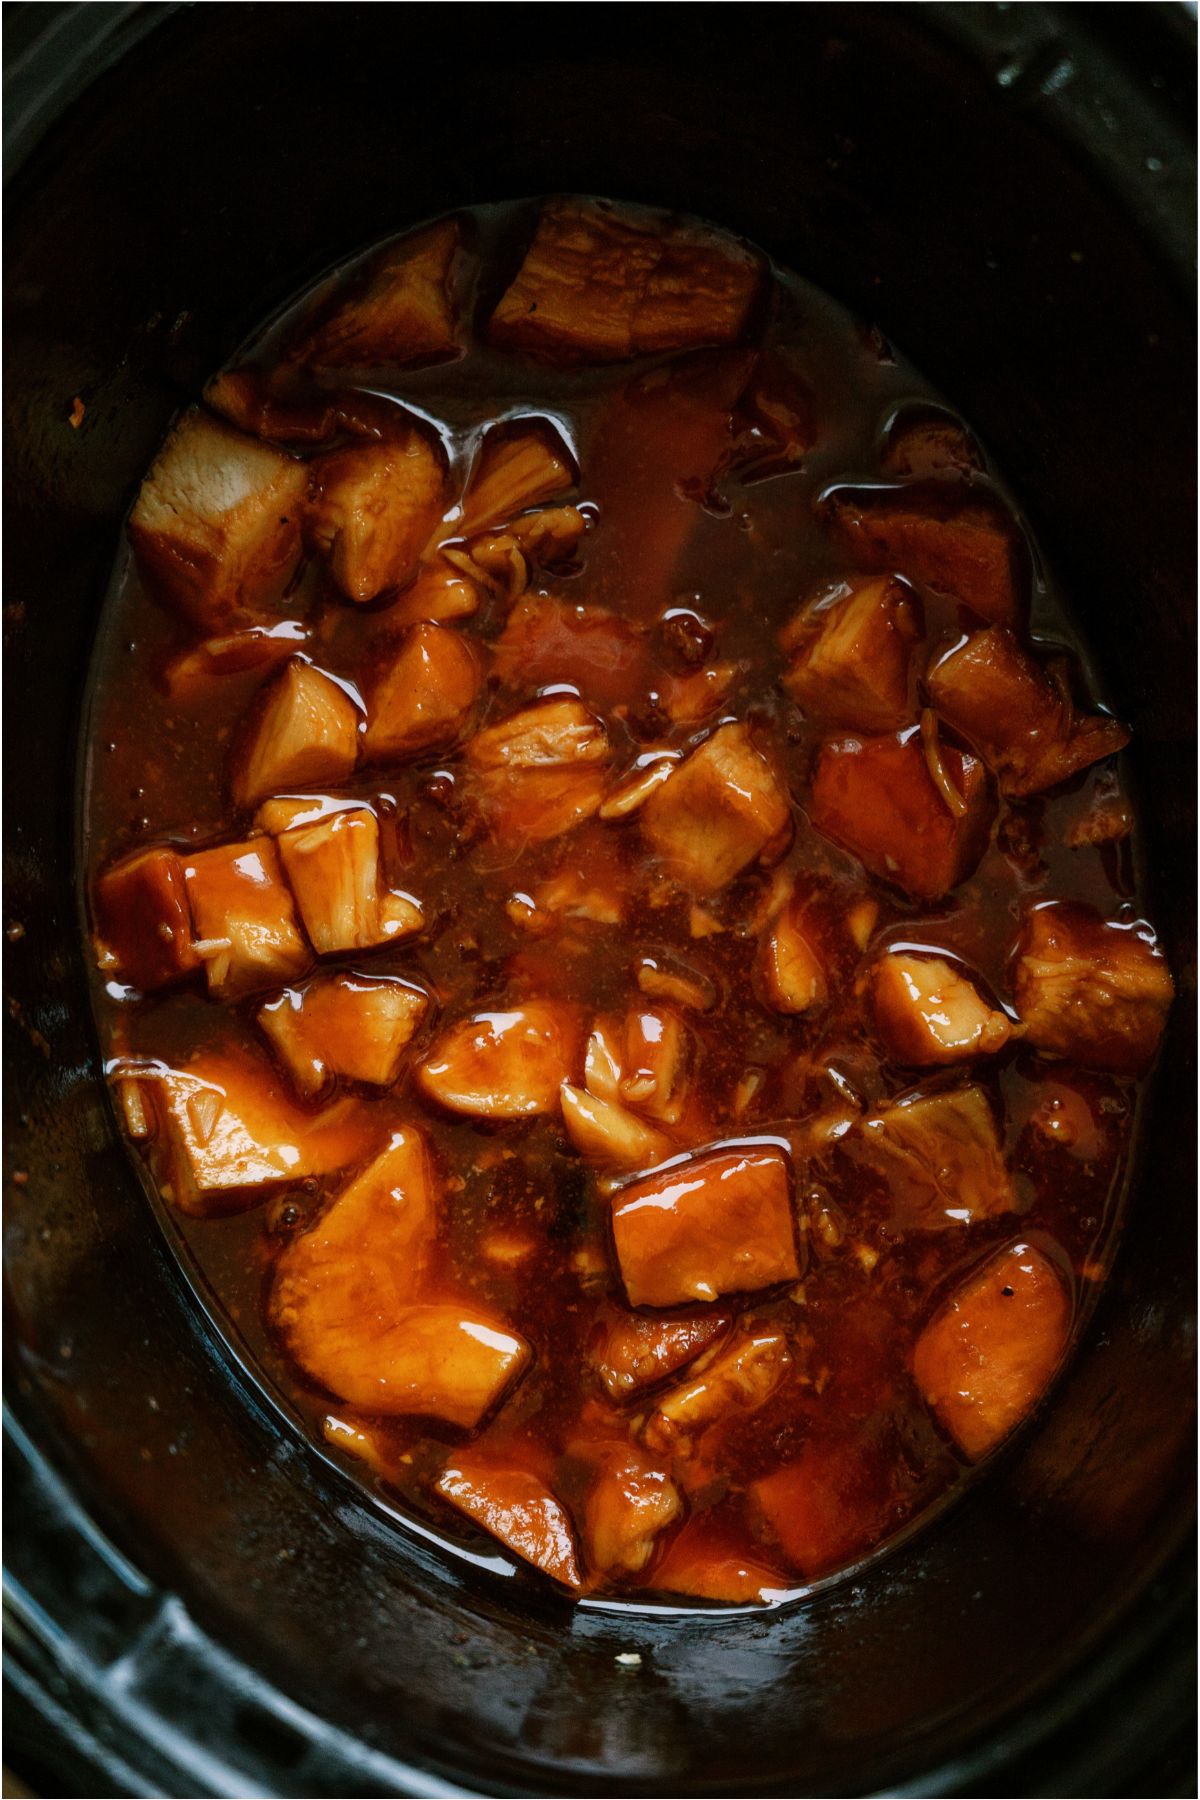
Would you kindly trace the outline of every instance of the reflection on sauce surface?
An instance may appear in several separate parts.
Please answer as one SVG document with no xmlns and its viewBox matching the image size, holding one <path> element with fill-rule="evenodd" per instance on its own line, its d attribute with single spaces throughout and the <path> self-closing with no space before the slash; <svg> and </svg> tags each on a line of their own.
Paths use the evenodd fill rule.
<svg viewBox="0 0 1200 1800">
<path fill-rule="evenodd" d="M 1113 760 L 1128 734 L 1090 700 L 1071 630 L 975 440 L 873 333 L 738 242 L 682 221 L 562 201 L 466 213 L 389 244 L 297 304 L 183 417 L 141 493 L 97 655 L 85 806 L 100 1029 L 124 1119 L 235 1337 L 325 1446 L 450 1542 L 500 1544 L 571 1592 L 738 1603 L 774 1599 L 861 1557 L 948 1494 L 1037 1402 L 1109 1262 L 1140 1080 L 1151 1062 L 1172 989 L 1136 886 L 1132 811 Z"/>
</svg>

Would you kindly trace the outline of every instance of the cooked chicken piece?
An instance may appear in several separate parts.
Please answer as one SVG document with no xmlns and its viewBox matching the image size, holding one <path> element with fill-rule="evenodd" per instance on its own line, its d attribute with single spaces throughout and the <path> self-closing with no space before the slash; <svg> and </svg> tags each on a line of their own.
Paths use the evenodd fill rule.
<svg viewBox="0 0 1200 1800">
<path fill-rule="evenodd" d="M 300 990 L 289 989 L 258 1012 L 258 1023 L 287 1068 L 302 1095 L 317 1093 L 333 1075 L 382 1087 L 395 1083 L 406 1049 L 429 1009 L 429 994 L 397 978 L 354 975 L 319 977 Z"/>
<path fill-rule="evenodd" d="M 1062 1357 L 1070 1327 L 1070 1303 L 1061 1278 L 1048 1258 L 1028 1244 L 1014 1243 L 992 1257 L 962 1284 L 923 1330 L 913 1353 L 913 1374 L 923 1397 L 969 1460 L 979 1460 L 1020 1423 L 1043 1393 Z"/>
<path fill-rule="evenodd" d="M 302 649 L 309 636 L 308 627 L 296 620 L 287 620 L 271 627 L 257 627 L 206 639 L 171 658 L 163 671 L 162 680 L 168 696 L 177 703 L 188 704 L 207 699 L 213 692 L 212 683 L 214 679 L 256 669 L 266 671 L 289 659 Z"/>
<path fill-rule="evenodd" d="M 494 830 L 504 836 L 538 841 L 560 835 L 596 812 L 604 796 L 610 750 L 604 726 L 579 700 L 553 697 L 522 710 L 476 734 L 467 744 L 466 755 L 481 802 Z"/>
<path fill-rule="evenodd" d="M 337 397 L 326 392 L 304 393 L 293 380 L 281 379 L 278 371 L 246 366 L 221 372 L 207 383 L 203 393 L 204 403 L 241 431 L 282 444 L 303 446 L 327 442 L 339 428 Z"/>
<path fill-rule="evenodd" d="M 789 1562 L 811 1580 L 870 1548 L 899 1522 L 887 1482 L 861 1438 L 857 1443 L 835 1444 L 808 1441 L 797 1459 L 752 1484 L 751 1505 L 780 1544 Z"/>
<path fill-rule="evenodd" d="M 376 1415 L 421 1414 L 472 1430 L 529 1363 L 529 1345 L 469 1302 L 411 1303 L 431 1251 L 436 1225 L 436 1202 L 426 1148 L 418 1133 L 410 1129 L 395 1133 L 387 1149 L 337 1197 L 309 1230 L 289 1243 L 277 1263 L 268 1316 L 294 1358 L 310 1377 L 351 1405 Z"/>
<path fill-rule="evenodd" d="M 764 981 L 771 1005 L 784 1013 L 801 1014 L 824 1005 L 828 996 L 828 988 L 822 961 L 813 946 L 811 928 L 806 932 L 803 909 L 794 896 L 776 919 L 765 941 L 763 968 Z"/>
<path fill-rule="evenodd" d="M 420 904 L 411 896 L 385 888 L 380 861 L 379 824 L 373 810 L 360 806 L 335 812 L 313 824 L 292 826 L 277 838 L 280 856 L 307 934 L 319 956 L 397 942 L 421 929 L 424 922 Z"/>
<path fill-rule="evenodd" d="M 1130 732 L 1116 720 L 1101 714 L 1077 716 L 1068 697 L 1007 629 L 995 627 L 971 635 L 930 669 L 925 679 L 930 698 L 939 715 L 970 741 L 995 775 L 1002 793 L 1021 797 L 1055 785 L 1095 762 L 1122 749 L 1129 742 Z"/>
<path fill-rule="evenodd" d="M 198 953 L 203 958 L 210 995 L 223 1000 L 235 999 L 270 985 L 278 985 L 304 972 L 312 958 L 297 925 L 293 903 L 274 843 L 265 838 L 254 838 L 187 855 L 184 870 L 186 890 L 191 910 Z"/>
<path fill-rule="evenodd" d="M 631 1008 L 625 1021 L 624 1044 L 618 1090 L 621 1101 L 664 1125 L 677 1125 L 682 1114 L 693 1050 L 692 1037 L 680 1018 L 667 1006 Z"/>
<path fill-rule="evenodd" d="M 537 1477 L 525 1470 L 493 1464 L 478 1452 L 473 1455 L 456 1452 L 436 1483 L 436 1491 L 466 1517 L 486 1530 L 510 1551 L 569 1588 L 578 1590 L 583 1584 L 572 1523 L 564 1507 Z"/>
<path fill-rule="evenodd" d="M 318 782 L 341 783 L 352 773 L 357 759 L 359 714 L 356 706 L 341 684 L 297 656 L 271 681 L 256 704 L 248 730 L 240 744 L 231 785 L 236 806 L 247 808 L 283 789 Z"/>
<path fill-rule="evenodd" d="M 1026 915 L 1018 945 L 1014 1000 L 1030 1044 L 1088 1067 L 1123 1073 L 1141 1073 L 1154 1057 L 1174 993 L 1172 977 L 1150 928 L 1142 921 L 1127 924 L 1104 920 L 1088 906 L 1051 902 L 1033 907 Z"/>
<path fill-rule="evenodd" d="M 741 665 L 729 661 L 698 669 L 686 675 L 673 675 L 661 680 L 659 697 L 662 710 L 675 726 L 696 728 L 708 719 L 725 704 L 743 670 Z"/>
<path fill-rule="evenodd" d="M 388 622 L 399 627 L 417 624 L 426 620 L 444 623 L 472 616 L 479 611 L 484 590 L 483 584 L 449 563 L 437 562 L 420 567 L 414 580 L 388 609 Z"/>
<path fill-rule="evenodd" d="M 608 1308 L 589 1345 L 588 1360 L 610 1397 L 618 1401 L 630 1399 L 666 1380 L 715 1344 L 729 1330 L 731 1314 L 711 1312 L 663 1318 L 648 1317 L 614 1308 Z"/>
<path fill-rule="evenodd" d="M 270 1064 L 241 1052 L 201 1052 L 185 1066 L 173 1069 L 156 1062 L 136 1083 L 157 1124 L 156 1168 L 164 1194 L 183 1211 L 198 1216 L 243 1209 L 259 1201 L 262 1191 L 329 1175 L 362 1156 L 369 1125 L 343 1101 L 316 1113 L 300 1107 L 285 1094 Z"/>
<path fill-rule="evenodd" d="M 750 1291 L 799 1277 L 786 1160 L 777 1149 L 743 1148 L 708 1152 L 674 1164 L 623 1188 L 614 1200 L 613 1227 L 616 1250 L 630 1305 L 660 1307 L 717 1299 L 722 1294 Z"/>
<path fill-rule="evenodd" d="M 568 603 L 543 595 L 526 595 L 515 604 L 494 647 L 495 669 L 504 682 L 533 688 L 569 683 L 604 708 L 628 702 L 630 694 L 648 689 L 653 674 L 644 643 L 628 622 L 598 606 Z"/>
<path fill-rule="evenodd" d="M 453 741 L 461 732 L 475 704 L 482 682 L 482 667 L 467 641 L 454 629 L 426 621 L 410 628 L 391 651 L 376 652 L 368 698 L 368 718 L 363 750 L 368 760 L 381 761 L 410 756 Z"/>
<path fill-rule="evenodd" d="M 283 591 L 301 556 L 301 525 L 308 484 L 307 466 L 226 426 L 206 413 L 192 409 L 175 424 L 143 484 L 129 520 L 130 539 L 152 587 L 179 608 L 203 631 L 220 631 L 253 619 L 256 610 Z"/>
<path fill-rule="evenodd" d="M 533 895 L 537 917 L 552 923 L 559 919 L 584 920 L 596 924 L 619 925 L 624 917 L 624 900 L 619 888 L 606 884 L 603 879 L 592 881 L 579 869 L 569 868 L 539 884 Z"/>
<path fill-rule="evenodd" d="M 890 881 L 917 898 L 937 899 L 971 874 L 985 849 L 994 811 L 983 766 L 973 755 L 947 746 L 941 750 L 941 764 L 958 804 L 954 812 L 930 771 L 921 732 L 914 728 L 894 736 L 828 739 L 821 748 L 813 778 L 809 818 L 816 827 L 854 853 L 869 871 Z"/>
<path fill-rule="evenodd" d="M 870 1113 L 862 1123 L 861 1139 L 869 1159 L 887 1174 L 890 1198 L 903 1223 L 920 1230 L 964 1226 L 1014 1210 L 1017 1200 L 987 1096 L 979 1086 L 970 1086 L 903 1097 Z"/>
<path fill-rule="evenodd" d="M 650 848 L 683 884 L 700 893 L 710 893 L 725 885 L 785 832 L 790 817 L 787 797 L 769 763 L 755 747 L 745 724 L 723 724 L 650 795 L 636 816 Z"/>
<path fill-rule="evenodd" d="M 602 1163 L 630 1169 L 646 1168 L 670 1155 L 673 1147 L 670 1140 L 621 1105 L 597 1098 L 588 1092 L 564 1082 L 561 1089 L 562 1116 L 569 1137 L 582 1154 Z"/>
<path fill-rule="evenodd" d="M 466 537 L 510 520 L 526 510 L 569 491 L 577 479 L 573 458 L 558 432 L 548 420 L 521 419 L 516 425 L 493 428 L 484 438 L 462 502 L 459 530 Z"/>
<path fill-rule="evenodd" d="M 706 976 L 691 968 L 680 959 L 658 953 L 639 957 L 634 965 L 637 987 L 651 999 L 669 1002 L 687 1009 L 704 1013 L 712 1010 L 718 998 L 716 985 Z"/>
<path fill-rule="evenodd" d="M 964 498 L 938 483 L 924 488 L 835 495 L 827 505 L 831 532 L 860 568 L 882 573 L 897 573 L 961 603 L 989 622 L 1015 624 L 1020 610 L 1013 529 L 998 511 L 974 497 Z"/>
<path fill-rule="evenodd" d="M 921 606 L 909 586 L 890 575 L 848 581 L 804 607 L 780 636 L 790 660 L 781 685 L 811 715 L 835 724 L 867 731 L 888 731 L 913 719 L 915 708 L 909 692 L 910 651 L 922 632 Z"/>
<path fill-rule="evenodd" d="M 562 1083 L 571 1081 L 578 1056 L 580 1033 L 574 1010 L 566 1004 L 532 1001 L 508 1011 L 482 1012 L 453 1024 L 441 1034 L 418 1069 L 418 1081 L 426 1095 L 454 1112 L 498 1118 L 518 1118 L 558 1112 Z"/>
<path fill-rule="evenodd" d="M 653 1575 L 653 1588 L 658 1591 L 726 1604 L 768 1603 L 783 1596 L 794 1582 L 790 1582 L 764 1560 L 747 1555 L 735 1535 L 726 1533 L 709 1519 L 702 1516 L 687 1520 L 668 1545 Z"/>
<path fill-rule="evenodd" d="M 817 438 L 811 389 L 785 352 L 772 349 L 758 352 L 750 379 L 739 398 L 732 418 L 731 442 L 720 473 L 733 472 L 744 481 L 755 481 L 796 469 Z"/>
<path fill-rule="evenodd" d="M 872 972 L 871 987 L 876 1025 L 892 1058 L 918 1067 L 953 1063 L 1002 1050 L 1012 1037 L 1012 1023 L 1002 1011 L 989 1005 L 967 975 L 946 958 L 895 950 L 882 956 Z"/>
<path fill-rule="evenodd" d="M 408 364 L 415 361 L 452 355 L 458 349 L 452 299 L 452 269 L 459 242 L 459 226 L 452 219 L 415 233 L 384 249 L 347 283 L 338 285 L 331 297 L 304 326 L 301 337 L 289 352 L 292 359 L 320 368 L 361 368 Z"/>
<path fill-rule="evenodd" d="M 583 1537 L 590 1565 L 601 1575 L 638 1573 L 647 1566 L 654 1551 L 657 1537 L 681 1515 L 683 1508 L 679 1493 L 666 1471 L 656 1466 L 643 1450 L 625 1442 L 588 1448 L 598 1467 L 584 1508 Z"/>
<path fill-rule="evenodd" d="M 742 1331 L 731 1343 L 708 1352 L 686 1380 L 662 1396 L 643 1427 L 645 1443 L 664 1453 L 678 1447 L 683 1440 L 733 1413 L 749 1413 L 764 1405 L 780 1384 L 792 1363 L 786 1339 L 781 1332 L 762 1327 Z"/>
<path fill-rule="evenodd" d="M 602 203 L 558 201 L 544 207 L 523 265 L 492 315 L 487 334 L 495 344 L 563 360 L 602 362 L 699 345 L 731 343 L 741 334 L 759 285 L 760 260 L 734 240 L 703 228 L 675 225 L 665 218 L 616 212 Z"/>
<path fill-rule="evenodd" d="M 354 1457 L 371 1469 L 374 1474 L 387 1478 L 394 1473 L 394 1458 L 383 1432 L 365 1421 L 343 1418 L 330 1414 L 321 1421 L 322 1436 L 330 1446 Z"/>
<path fill-rule="evenodd" d="M 890 474 L 900 477 L 930 478 L 945 474 L 965 474 L 982 469 L 984 460 L 968 432 L 957 420 L 946 414 L 934 412 L 905 412 L 891 427 L 882 466 Z"/>
<path fill-rule="evenodd" d="M 334 451 L 311 464 L 314 488 L 309 512 L 311 535 L 328 556 L 333 575 L 341 591 L 353 601 L 368 602 L 384 591 L 404 586 L 415 574 L 420 556 L 442 515 L 445 502 L 445 474 L 440 456 L 421 427 L 413 426 L 383 440 Z"/>
<path fill-rule="evenodd" d="M 95 905 L 102 968 L 145 993 L 188 976 L 200 965 L 195 950 L 182 861 L 178 854 L 164 845 L 132 853 L 105 871 L 97 883 Z"/>
<path fill-rule="evenodd" d="M 680 759 L 677 753 L 667 752 L 640 757 L 629 775 L 611 790 L 599 810 L 599 818 L 610 821 L 629 817 L 643 806 L 653 792 L 668 778 Z"/>
</svg>

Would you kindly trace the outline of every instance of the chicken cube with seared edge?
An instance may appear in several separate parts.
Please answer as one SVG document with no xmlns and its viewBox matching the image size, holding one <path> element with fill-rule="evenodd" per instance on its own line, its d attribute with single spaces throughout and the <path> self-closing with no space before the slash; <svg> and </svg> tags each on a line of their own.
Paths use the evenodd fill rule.
<svg viewBox="0 0 1200 1800">
<path fill-rule="evenodd" d="M 309 511 L 310 536 L 328 558 L 335 583 L 351 601 L 366 603 L 384 592 L 403 587 L 415 575 L 421 555 L 442 515 L 446 498 L 444 459 L 423 426 L 398 419 L 385 438 L 332 451 L 312 464 L 313 494 Z"/>
<path fill-rule="evenodd" d="M 188 855 L 184 867 L 185 885 L 193 920 L 196 949 L 204 962 L 209 991 L 216 998 L 233 999 L 302 974 L 312 962 L 310 949 L 299 929 L 292 896 L 274 843 L 267 837 L 256 837 Z"/>
<path fill-rule="evenodd" d="M 453 302 L 453 267 L 460 240 L 459 223 L 451 218 L 409 235 L 377 252 L 346 284 L 339 283 L 305 320 L 288 353 L 293 360 L 318 368 L 335 369 L 406 365 L 418 361 L 448 357 L 458 349 Z"/>
<path fill-rule="evenodd" d="M 1001 1051 L 1013 1037 L 1013 1024 L 1004 1012 L 986 1001 L 976 984 L 953 959 L 898 947 L 883 954 L 875 964 L 869 979 L 876 1026 L 892 1058 L 915 1067 L 948 1064 Z"/>
<path fill-rule="evenodd" d="M 309 939 L 319 955 L 329 955 L 398 942 L 422 929 L 424 920 L 420 904 L 413 896 L 387 889 L 383 875 L 378 817 L 370 807 L 352 806 L 283 831 L 278 838 L 279 853 Z"/>
<path fill-rule="evenodd" d="M 720 889 L 782 837 L 791 820 L 786 794 L 768 761 L 756 747 L 745 724 L 723 724 L 652 792 L 637 814 L 647 846 L 684 885 L 701 894 Z"/>
<path fill-rule="evenodd" d="M 867 1115 L 856 1133 L 845 1141 L 848 1152 L 858 1161 L 860 1147 L 865 1160 L 887 1174 L 890 1206 L 900 1226 L 924 1231 L 965 1226 L 1015 1210 L 1016 1196 L 988 1095 L 981 1087 L 973 1085 L 912 1092 L 879 1106 Z"/>
<path fill-rule="evenodd" d="M 963 604 L 987 621 L 1008 625 L 1016 624 L 1023 608 L 1014 527 L 993 504 L 944 484 L 932 484 L 858 493 L 844 490 L 833 494 L 825 504 L 825 517 L 834 539 L 861 569 L 900 575 Z"/>
<path fill-rule="evenodd" d="M 437 1493 L 466 1518 L 480 1526 L 511 1552 L 568 1588 L 578 1591 L 584 1584 L 572 1521 L 564 1506 L 533 1472 L 493 1460 L 482 1453 L 456 1451 L 435 1484 Z"/>
<path fill-rule="evenodd" d="M 439 1036 L 418 1068 L 418 1083 L 427 1096 L 454 1112 L 493 1118 L 520 1118 L 558 1112 L 562 1083 L 570 1081 L 581 1050 L 581 1030 L 574 1008 L 559 1002 L 530 1001 L 506 1011 L 482 1012 L 451 1025 Z"/>
<path fill-rule="evenodd" d="M 1130 1074 L 1143 1073 L 1155 1055 L 1175 991 L 1172 977 L 1151 928 L 1143 921 L 1105 921 L 1091 908 L 1077 903 L 1037 904 L 1027 912 L 1018 943 L 1014 982 L 1015 1002 L 1028 1041 L 1041 1050 L 1092 1068 Z"/>
<path fill-rule="evenodd" d="M 367 721 L 363 751 L 369 761 L 399 759 L 452 743 L 463 729 L 475 705 L 484 678 L 480 661 L 466 640 L 454 629 L 431 622 L 421 622 L 408 629 L 396 644 L 374 652 L 367 694 Z"/>
<path fill-rule="evenodd" d="M 96 885 L 97 946 L 100 968 L 143 991 L 151 991 L 186 978 L 201 966 L 195 947 L 182 857 L 168 846 L 157 846 L 129 854 L 105 871 Z"/>
<path fill-rule="evenodd" d="M 499 837 L 538 841 L 560 835 L 597 812 L 606 791 L 611 751 L 603 723 L 578 699 L 546 698 L 479 732 L 468 741 L 465 754 L 480 805 L 494 833 Z"/>
<path fill-rule="evenodd" d="M 318 1093 L 331 1077 L 338 1076 L 380 1087 L 390 1086 L 397 1078 L 406 1050 L 431 1005 L 427 991 L 398 978 L 343 974 L 332 977 L 319 977 L 300 989 L 289 989 L 258 1011 L 258 1023 L 302 1095 Z"/>
<path fill-rule="evenodd" d="M 899 728 L 914 718 L 914 706 L 909 689 L 909 665 L 912 648 L 922 633 L 922 614 L 919 600 L 905 582 L 888 575 L 847 581 L 809 603 L 781 633 L 780 642 L 790 661 L 781 681 L 785 691 L 812 715 L 829 723 L 867 731 L 886 731 Z"/>
<path fill-rule="evenodd" d="M 345 687 L 301 657 L 293 657 L 269 683 L 253 708 L 237 749 L 231 786 L 235 804 L 248 809 L 273 793 L 318 782 L 341 783 L 354 771 L 358 752 L 359 711 Z"/>
</svg>

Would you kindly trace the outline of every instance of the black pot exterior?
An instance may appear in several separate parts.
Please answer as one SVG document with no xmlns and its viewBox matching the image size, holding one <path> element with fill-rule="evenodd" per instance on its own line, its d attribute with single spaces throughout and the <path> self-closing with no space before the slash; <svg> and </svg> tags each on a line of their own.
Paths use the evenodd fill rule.
<svg viewBox="0 0 1200 1800">
<path fill-rule="evenodd" d="M 73 1793 L 1132 1793 L 1163 1749 L 1149 1791 L 1189 1791 L 1174 1734 L 1187 1724 L 1194 1326 L 1194 364 L 1179 209 L 1161 198 L 1189 138 L 1174 109 L 1171 8 L 765 7 L 432 8 L 318 5 L 111 9 L 107 33 L 84 45 L 79 97 L 15 173 L 9 202 L 7 867 L 9 1392 L 15 1417 L 8 1542 L 14 1612 L 9 1753 Z M 125 509 L 168 417 L 262 315 L 332 260 L 448 205 L 552 190 L 586 190 L 687 208 L 745 233 L 883 328 L 982 432 L 1073 599 L 1108 693 L 1133 725 L 1157 916 L 1181 984 L 1119 1263 L 1080 1351 L 1046 1412 L 949 1516 L 866 1571 L 776 1615 L 656 1616 L 570 1608 L 521 1580 L 477 1580 L 395 1527 L 279 1421 L 200 1319 L 113 1127 L 87 1013 L 74 885 L 75 756 L 89 645 Z M 24 66 L 23 149 L 46 121 L 36 54 Z M 1091 117 L 1102 99 L 1127 153 Z"/>
</svg>

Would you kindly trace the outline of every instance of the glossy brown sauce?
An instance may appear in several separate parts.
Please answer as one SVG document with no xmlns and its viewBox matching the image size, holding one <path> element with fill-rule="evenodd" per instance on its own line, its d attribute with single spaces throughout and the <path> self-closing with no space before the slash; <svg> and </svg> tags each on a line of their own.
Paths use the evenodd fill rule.
<svg viewBox="0 0 1200 1800">
<path fill-rule="evenodd" d="M 596 1573 L 582 1552 L 587 1590 L 626 1598 L 775 1598 L 860 1558 L 956 1489 L 972 1466 L 913 1385 L 913 1344 L 957 1281 L 1014 1240 L 1040 1248 L 1064 1281 L 1076 1331 L 1111 1257 L 1132 1138 L 1138 1080 L 1042 1055 L 1019 1040 L 969 1068 L 991 1099 L 1016 1209 L 965 1225 L 920 1220 L 852 1132 L 814 1146 L 805 1123 L 840 1106 L 861 1114 L 947 1073 L 902 1066 L 882 1050 L 861 978 L 881 953 L 904 946 L 951 952 L 1012 1016 L 1012 954 L 1023 910 L 1032 900 L 1081 901 L 1113 921 L 1142 915 L 1135 839 L 1072 849 L 1070 828 L 1123 789 L 1111 758 L 1029 799 L 1002 799 L 979 865 L 942 899 L 911 900 L 808 821 L 813 758 L 828 729 L 782 691 L 780 632 L 805 598 L 855 569 L 820 511 L 830 490 L 892 482 L 883 464 L 897 421 L 944 405 L 884 342 L 798 278 L 774 269 L 740 344 L 579 368 L 540 362 L 467 330 L 461 356 L 370 376 L 370 388 L 433 424 L 460 489 L 486 427 L 523 414 L 555 421 L 580 467 L 576 496 L 590 526 L 570 564 L 538 572 L 530 590 L 589 611 L 541 624 L 518 653 L 492 662 L 476 730 L 549 691 L 572 690 L 605 719 L 617 772 L 654 747 L 688 748 L 724 718 L 750 722 L 791 796 L 792 841 L 769 867 L 760 860 L 704 898 L 657 875 L 636 826 L 592 819 L 549 841 L 517 847 L 474 825 L 460 744 L 358 769 L 336 792 L 363 797 L 379 813 L 389 881 L 420 896 L 427 927 L 402 943 L 334 958 L 329 967 L 419 980 L 436 999 L 393 1087 L 349 1087 L 364 1123 L 362 1162 L 394 1127 L 416 1125 L 430 1144 L 441 1195 L 428 1291 L 475 1298 L 529 1340 L 531 1366 L 470 1439 L 472 1452 L 538 1476 L 579 1526 L 597 1473 L 587 1446 L 637 1440 L 658 1395 L 686 1379 L 687 1368 L 623 1403 L 607 1394 L 589 1359 L 601 1322 L 627 1310 L 612 1243 L 613 1173 L 579 1155 L 555 1114 L 504 1122 L 454 1115 L 424 1095 L 412 1073 L 442 1029 L 464 1016 L 552 995 L 587 1022 L 636 1003 L 639 959 L 682 966 L 712 1004 L 679 1009 L 694 1046 L 683 1150 L 730 1142 L 780 1145 L 790 1163 L 802 1272 L 786 1285 L 721 1297 L 712 1310 L 786 1337 L 791 1371 L 759 1407 L 730 1409 L 678 1451 L 656 1453 L 682 1504 L 641 1571 Z M 242 720 L 270 671 L 225 672 L 172 699 L 163 672 L 198 636 L 155 598 L 123 552 L 97 646 L 83 810 L 88 880 L 141 845 L 168 843 L 184 851 L 246 835 L 251 818 L 230 808 L 228 768 Z M 303 1375 L 265 1319 L 273 1268 L 344 1179 L 279 1187 L 220 1217 L 189 1217 L 164 1203 L 232 1341 L 344 1466 L 447 1541 L 486 1556 L 496 1548 L 432 1491 L 464 1433 L 434 1420 L 362 1415 Z M 198 982 L 143 995 L 99 973 L 94 998 L 105 1057 L 180 1065 L 214 1045 L 268 1054 L 254 1017 L 270 991 L 216 1004 Z M 810 411 L 811 444 L 797 464 L 762 473 L 744 444 L 741 464 L 713 477 L 757 344 L 781 351 Z M 303 653 L 358 696 L 396 596 L 358 607 L 339 596 L 313 555 L 276 612 L 308 627 Z M 775 895 L 796 891 L 828 985 L 826 1004 L 800 1015 L 780 1013 L 764 991 L 760 943 Z M 482 321 L 516 266 L 533 214 L 519 206 L 466 213 L 462 317 Z M 756 1483 L 803 1460 L 830 1498 L 799 1559 L 758 1502 Z M 513 903 L 563 873 L 619 899 L 620 923 L 566 916 L 534 933 Z M 913 719 L 929 650 L 979 625 L 954 599 L 919 584 L 925 631 L 911 665 Z M 1025 555 L 1033 636 L 1080 658 L 1079 643 L 1040 559 Z M 662 696 L 715 661 L 737 667 L 719 707 L 687 723 L 671 723 Z M 492 597 L 455 628 L 483 647 L 497 644 L 510 609 Z M 932 479 L 994 498 L 1022 529 L 987 465 Z M 271 363 L 305 299 L 237 360 Z M 331 1418 L 370 1432 L 374 1467 L 346 1451 Z M 878 909 L 860 944 L 847 923 L 864 901 Z M 673 1565 L 715 1572 L 672 1584 Z"/>
</svg>

